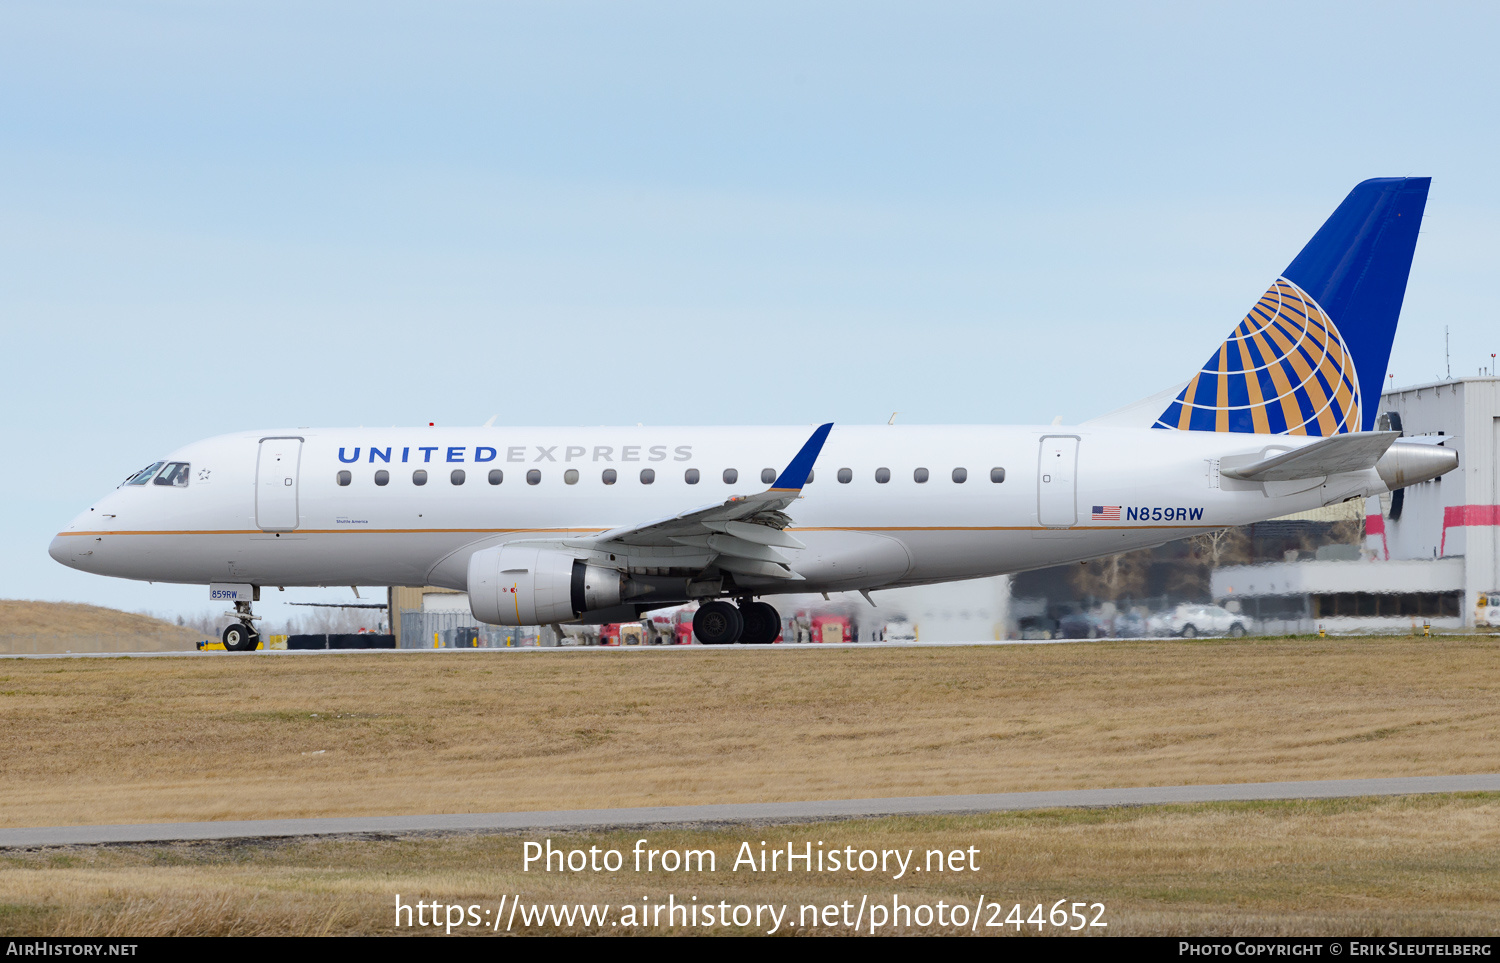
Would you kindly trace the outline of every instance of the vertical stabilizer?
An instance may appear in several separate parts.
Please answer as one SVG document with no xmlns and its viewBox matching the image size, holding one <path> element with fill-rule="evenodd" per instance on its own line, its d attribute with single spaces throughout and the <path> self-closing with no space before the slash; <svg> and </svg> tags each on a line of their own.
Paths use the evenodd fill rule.
<svg viewBox="0 0 1500 963">
<path fill-rule="evenodd" d="M 1324 436 L 1373 428 L 1431 178 L 1379 178 L 1359 183 L 1155 423 L 1157 428 Z"/>
</svg>

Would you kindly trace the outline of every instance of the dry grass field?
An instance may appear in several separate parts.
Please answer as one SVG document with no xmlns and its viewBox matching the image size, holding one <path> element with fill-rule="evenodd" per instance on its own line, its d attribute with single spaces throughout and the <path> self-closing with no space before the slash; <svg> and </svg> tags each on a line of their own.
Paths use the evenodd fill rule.
<svg viewBox="0 0 1500 963">
<path fill-rule="evenodd" d="M 572 808 L 1491 772 L 1500 771 L 1500 645 L 1487 637 L 1129 642 L 915 649 L 655 650 L 238 655 L 209 653 L 170 658 L 0 661 L 0 773 L 0 821 L 8 826 Z"/>
<path fill-rule="evenodd" d="M 21 600 L 0 600 L 0 654 L 60 653 L 67 652 L 144 652 L 192 650 L 202 636 L 193 630 L 151 617 L 92 605 Z"/>
<path fill-rule="evenodd" d="M 556 846 L 628 850 L 645 834 L 654 848 L 713 848 L 719 859 L 712 874 L 615 873 L 547 874 L 521 872 L 522 837 L 491 835 L 70 848 L 0 854 L 0 934 L 85 936 L 441 933 L 443 928 L 395 928 L 395 899 L 475 905 L 493 914 L 502 894 L 524 903 L 609 904 L 617 921 L 623 904 L 681 902 L 788 905 L 782 933 L 847 933 L 842 925 L 812 927 L 800 907 L 870 901 L 975 905 L 979 895 L 1005 908 L 1021 903 L 1023 917 L 1060 899 L 1104 903 L 1106 928 L 1086 931 L 1091 935 L 1494 935 L 1500 927 L 1500 795 L 1152 807 L 852 821 L 793 827 L 768 826 L 637 831 L 552 837 Z M 729 870 L 732 855 L 744 840 L 779 845 L 821 840 L 831 847 L 978 849 L 979 873 L 910 875 L 896 882 L 878 874 L 836 872 L 759 877 Z M 626 927 L 512 923 L 512 932 L 764 932 L 769 916 L 762 927 Z M 993 916 L 987 908 L 978 933 L 1016 935 L 1015 926 L 987 927 Z M 488 934 L 491 923 L 458 927 L 454 934 Z M 936 933 L 955 929 L 934 925 L 883 931 Z"/>
</svg>

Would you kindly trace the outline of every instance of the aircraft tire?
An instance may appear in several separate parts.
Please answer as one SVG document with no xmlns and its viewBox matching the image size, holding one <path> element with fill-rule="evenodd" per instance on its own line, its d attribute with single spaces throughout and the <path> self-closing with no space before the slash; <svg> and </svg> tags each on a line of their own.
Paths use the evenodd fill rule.
<svg viewBox="0 0 1500 963">
<path fill-rule="evenodd" d="M 738 640 L 744 629 L 744 619 L 737 607 L 725 601 L 713 601 L 703 605 L 694 616 L 693 623 L 694 633 L 702 643 L 708 645 L 731 644 Z"/>
<path fill-rule="evenodd" d="M 222 639 L 226 651 L 250 651 L 254 650 L 259 640 L 258 634 L 248 629 L 243 623 L 236 622 L 225 628 Z"/>
<path fill-rule="evenodd" d="M 744 621 L 744 628 L 738 640 L 739 644 L 771 644 L 780 633 L 780 616 L 778 611 L 767 602 L 753 602 L 739 607 Z"/>
</svg>

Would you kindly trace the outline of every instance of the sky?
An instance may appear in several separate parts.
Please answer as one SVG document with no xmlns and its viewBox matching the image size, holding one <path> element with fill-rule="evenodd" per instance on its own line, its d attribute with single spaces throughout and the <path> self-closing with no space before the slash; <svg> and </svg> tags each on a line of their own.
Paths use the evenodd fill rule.
<svg viewBox="0 0 1500 963">
<path fill-rule="evenodd" d="M 0 597 L 71 600 L 167 614 L 209 611 L 204 586 L 145 585 L 72 572 L 45 555 L 52 535 L 130 472 L 187 442 L 228 431 L 304 425 L 637 424 L 885 423 L 1078 422 L 1187 379 L 1360 179 L 1415 174 L 1434 178 L 1390 369 L 1398 385 L 1443 378 L 1447 327 L 1454 375 L 1475 374 L 1500 344 L 1495 308 L 1500 218 L 1497 7 L 1483 4 L 518 3 L 6 2 L 0 5 L 0 318 L 5 340 Z M 288 591 L 295 600 L 350 600 L 349 589 Z"/>
</svg>

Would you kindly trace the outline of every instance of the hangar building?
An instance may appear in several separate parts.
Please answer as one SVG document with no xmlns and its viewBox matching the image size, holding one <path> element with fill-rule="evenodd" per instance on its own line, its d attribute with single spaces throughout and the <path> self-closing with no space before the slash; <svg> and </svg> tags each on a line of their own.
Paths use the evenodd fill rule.
<svg viewBox="0 0 1500 963">
<path fill-rule="evenodd" d="M 1401 431 L 1404 438 L 1423 438 L 1457 450 L 1461 461 L 1455 471 L 1366 503 L 1364 552 L 1358 560 L 1325 559 L 1252 566 L 1226 566 L 1213 573 L 1213 595 L 1257 619 L 1268 632 L 1306 632 L 1322 626 L 1330 631 L 1405 630 L 1427 624 L 1437 628 L 1500 627 L 1500 452 L 1500 378 L 1478 376 L 1391 390 L 1382 396 L 1378 426 Z"/>
</svg>

